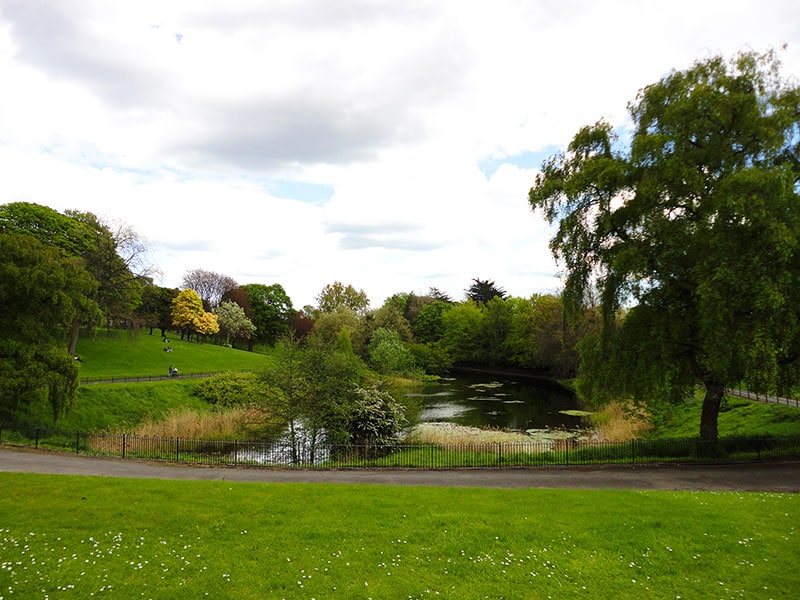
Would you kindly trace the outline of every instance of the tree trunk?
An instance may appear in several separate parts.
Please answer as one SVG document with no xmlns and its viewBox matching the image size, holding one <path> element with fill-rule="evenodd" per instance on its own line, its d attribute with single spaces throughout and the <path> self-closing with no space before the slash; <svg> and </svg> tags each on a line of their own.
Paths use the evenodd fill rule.
<svg viewBox="0 0 800 600">
<path fill-rule="evenodd" d="M 79 336 L 81 323 L 79 318 L 75 318 L 72 323 L 70 330 L 70 337 L 68 345 L 68 352 L 71 356 L 75 356 L 77 353 L 77 344 Z"/>
<path fill-rule="evenodd" d="M 704 442 L 716 442 L 718 438 L 718 416 L 721 403 L 724 393 L 724 386 L 719 383 L 711 381 L 706 381 L 705 384 L 706 391 L 702 407 L 700 430 L 700 439 Z"/>
</svg>

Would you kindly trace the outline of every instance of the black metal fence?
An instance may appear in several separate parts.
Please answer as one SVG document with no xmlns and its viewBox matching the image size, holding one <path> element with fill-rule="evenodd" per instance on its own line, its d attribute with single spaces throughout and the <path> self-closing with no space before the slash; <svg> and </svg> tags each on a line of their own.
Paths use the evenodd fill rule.
<svg viewBox="0 0 800 600">
<path fill-rule="evenodd" d="M 299 443 L 234 440 L 212 440 L 139 436 L 131 434 L 92 433 L 54 429 L 0 426 L 0 443 L 98 456 L 208 465 L 332 469 L 358 468 L 445 469 L 545 467 L 604 465 L 746 463 L 800 459 L 800 436 L 782 437 L 746 437 L 722 438 L 715 442 L 704 442 L 696 438 L 610 442 L 598 441 L 582 442 L 450 444 L 442 446 L 398 443 L 390 446 L 331 445 L 320 443 Z"/>
<path fill-rule="evenodd" d="M 96 384 L 119 383 L 132 383 L 137 382 L 160 381 L 171 379 L 186 379 L 207 378 L 217 374 L 212 372 L 189 373 L 177 372 L 172 375 L 125 376 L 115 376 L 96 378 L 85 378 L 80 380 L 80 384 Z"/>
</svg>

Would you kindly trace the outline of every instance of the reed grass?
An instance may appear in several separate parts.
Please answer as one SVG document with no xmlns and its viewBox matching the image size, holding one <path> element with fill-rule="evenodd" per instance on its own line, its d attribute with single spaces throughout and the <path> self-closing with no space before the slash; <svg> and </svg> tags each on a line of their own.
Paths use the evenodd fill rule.
<svg viewBox="0 0 800 600">
<path fill-rule="evenodd" d="M 644 410 L 635 408 L 629 403 L 624 403 L 620 401 L 613 401 L 592 414 L 590 418 L 594 432 L 593 436 L 598 440 L 612 442 L 622 442 L 641 438 L 653 428 L 648 415 Z"/>
<path fill-rule="evenodd" d="M 188 408 L 171 410 L 164 418 L 156 419 L 149 417 L 131 429 L 129 433 L 143 437 L 176 437 L 192 439 L 214 439 L 225 440 L 240 437 L 243 429 L 249 423 L 263 421 L 263 412 L 248 408 L 233 408 L 222 411 L 206 412 L 199 411 Z"/>
</svg>

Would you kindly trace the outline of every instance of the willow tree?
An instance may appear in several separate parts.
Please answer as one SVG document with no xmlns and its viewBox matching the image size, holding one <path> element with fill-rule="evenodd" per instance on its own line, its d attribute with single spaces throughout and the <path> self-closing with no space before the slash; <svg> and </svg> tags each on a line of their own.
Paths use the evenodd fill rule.
<svg viewBox="0 0 800 600">
<path fill-rule="evenodd" d="M 0 321 L 0 419 L 16 419 L 24 415 L 31 406 L 41 401 L 51 408 L 54 421 L 69 408 L 78 385 L 78 369 L 74 357 L 68 353 L 67 341 L 72 323 L 78 314 L 88 315 L 100 313 L 93 298 L 98 285 L 77 257 L 70 256 L 60 248 L 46 245 L 31 235 L 0 229 L 0 304 L 3 312 Z"/>
<path fill-rule="evenodd" d="M 787 392 L 800 378 L 800 87 L 782 78 L 776 53 L 743 52 L 728 60 L 719 56 L 695 63 L 690 69 L 672 72 L 641 91 L 628 106 L 633 128 L 629 138 L 619 139 L 606 121 L 580 129 L 565 152 L 547 159 L 529 194 L 530 205 L 559 227 L 550 245 L 555 257 L 566 265 L 564 299 L 574 311 L 596 284 L 604 315 L 602 333 L 582 349 L 582 391 L 594 399 L 625 397 L 649 403 L 687 398 L 699 384 L 705 388 L 700 427 L 702 440 L 717 440 L 719 407 L 726 387 L 743 384 L 754 390 Z"/>
</svg>

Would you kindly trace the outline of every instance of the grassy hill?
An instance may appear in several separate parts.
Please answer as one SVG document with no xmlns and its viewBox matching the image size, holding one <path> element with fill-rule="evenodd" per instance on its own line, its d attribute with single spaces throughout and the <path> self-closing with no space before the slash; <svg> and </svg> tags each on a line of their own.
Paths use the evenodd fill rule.
<svg viewBox="0 0 800 600">
<path fill-rule="evenodd" d="M 270 364 L 271 356 L 263 352 L 250 352 L 206 343 L 190 342 L 170 337 L 171 352 L 165 352 L 166 344 L 159 334 L 149 335 L 146 330 L 123 331 L 115 330 L 99 330 L 93 335 L 82 335 L 78 344 L 80 380 L 83 384 L 79 388 L 71 410 L 56 423 L 59 428 L 70 430 L 95 431 L 136 425 L 148 417 L 159 418 L 173 411 L 185 409 L 201 412 L 210 411 L 211 406 L 191 394 L 199 380 L 170 379 L 150 382 L 86 384 L 87 381 L 108 381 L 112 379 L 160 377 L 166 376 L 170 365 L 176 366 L 181 374 L 261 370 Z M 52 415 L 47 406 L 32 406 L 27 422 L 34 425 L 52 426 Z"/>
<path fill-rule="evenodd" d="M 101 379 L 132 377 L 151 377 L 167 375 L 169 365 L 177 367 L 182 374 L 217 372 L 233 370 L 255 370 L 263 368 L 268 364 L 269 355 L 219 346 L 214 344 L 183 341 L 178 338 L 170 337 L 167 345 L 157 333 L 151 335 L 145 330 L 99 330 L 93 335 L 85 335 L 80 338 L 77 348 L 81 361 L 79 368 L 81 381 Z M 170 347 L 172 352 L 165 352 L 164 347 Z"/>
</svg>

